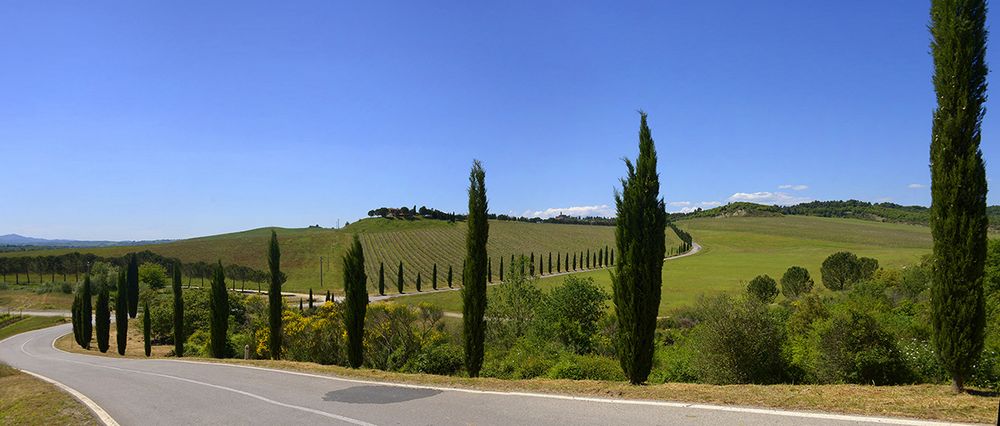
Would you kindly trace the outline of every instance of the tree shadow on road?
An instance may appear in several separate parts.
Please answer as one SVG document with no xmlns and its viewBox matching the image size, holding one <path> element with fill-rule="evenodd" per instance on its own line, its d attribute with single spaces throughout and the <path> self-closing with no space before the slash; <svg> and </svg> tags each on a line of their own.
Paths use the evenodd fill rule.
<svg viewBox="0 0 1000 426">
<path fill-rule="evenodd" d="M 412 388 L 389 386 L 366 385 L 364 386 L 357 386 L 329 392 L 323 397 L 323 401 L 339 402 L 357 404 L 384 404 L 404 402 L 434 396 L 441 393 L 441 391 L 432 389 Z"/>
</svg>

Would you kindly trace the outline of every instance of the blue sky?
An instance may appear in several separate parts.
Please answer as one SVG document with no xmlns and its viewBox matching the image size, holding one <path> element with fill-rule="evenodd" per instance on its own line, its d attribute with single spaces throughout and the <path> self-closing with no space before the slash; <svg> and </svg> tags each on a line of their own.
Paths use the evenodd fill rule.
<svg viewBox="0 0 1000 426">
<path fill-rule="evenodd" d="M 181 238 L 273 225 L 294 227 L 352 221 L 378 206 L 420 205 L 464 211 L 468 170 L 474 157 L 484 162 L 492 212 L 521 214 L 566 212 L 606 214 L 613 211 L 613 190 L 624 171 L 621 157 L 637 155 L 638 108 L 647 111 L 659 154 L 662 192 L 672 211 L 740 200 L 786 203 L 847 198 L 929 205 L 928 143 L 933 107 L 926 1 L 901 0 L 820 2 L 708 1 L 597 2 L 139 2 L 17 1 L 0 4 L 0 157 L 4 165 L 0 233 L 87 239 Z M 999 151 L 992 145 L 998 122 L 988 111 L 982 144 L 989 174 Z M 997 49 L 989 50 L 989 63 L 996 64 Z"/>
</svg>

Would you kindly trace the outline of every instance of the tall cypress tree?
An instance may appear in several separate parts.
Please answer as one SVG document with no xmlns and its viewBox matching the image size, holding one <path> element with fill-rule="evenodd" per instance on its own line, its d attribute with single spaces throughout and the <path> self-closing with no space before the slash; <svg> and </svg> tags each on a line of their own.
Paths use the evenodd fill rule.
<svg viewBox="0 0 1000 426">
<path fill-rule="evenodd" d="M 576 271 L 577 269 L 577 260 L 576 253 L 574 253 L 573 258 L 572 267 L 573 271 Z"/>
<path fill-rule="evenodd" d="M 359 368 L 363 363 L 363 347 L 364 325 L 368 301 L 367 280 L 365 270 L 363 249 L 359 238 L 355 233 L 352 245 L 344 257 L 344 285 L 346 309 L 344 319 L 345 328 L 348 336 L 348 357 L 349 365 L 353 368 Z"/>
<path fill-rule="evenodd" d="M 281 289 L 284 279 L 284 275 L 280 269 L 280 249 L 276 232 L 272 230 L 271 237 L 268 248 L 268 258 L 269 276 L 270 280 L 268 297 L 269 325 L 269 333 L 268 350 L 272 359 L 280 359 L 282 350 L 282 313 L 284 309 L 283 300 L 281 294 Z"/>
<path fill-rule="evenodd" d="M 551 252 L 549 252 L 548 257 L 548 274 L 551 275 L 552 273 L 552 259 Z"/>
<path fill-rule="evenodd" d="M 535 262 L 534 264 L 535 258 L 533 252 L 530 255 L 529 272 L 530 276 L 534 276 L 535 274 Z"/>
<path fill-rule="evenodd" d="M 609 258 L 609 248 L 606 244 L 606 246 L 604 250 L 604 262 L 605 266 L 611 266 L 611 264 Z"/>
<path fill-rule="evenodd" d="M 561 253 L 558 253 L 557 251 L 557 256 L 556 263 L 557 273 L 561 273 L 562 271 L 561 264 L 562 266 L 562 260 Z"/>
<path fill-rule="evenodd" d="M 83 285 L 82 284 L 81 301 L 82 339 L 84 348 L 90 350 L 90 343 L 93 337 L 92 308 L 92 286 L 89 274 L 85 274 Z"/>
<path fill-rule="evenodd" d="M 610 264 L 613 265 L 615 264 L 614 257 L 614 250 L 612 247 L 610 257 Z"/>
<path fill-rule="evenodd" d="M 174 352 L 176 357 L 183 357 L 185 336 L 184 331 L 184 306 L 182 290 L 181 265 L 178 261 L 173 267 L 172 287 L 173 297 L 173 316 Z"/>
<path fill-rule="evenodd" d="M 380 261 L 379 276 L 378 287 L 379 291 L 379 295 L 384 296 L 385 294 L 385 286 L 384 267 L 384 263 Z"/>
<path fill-rule="evenodd" d="M 452 267 L 450 264 L 449 267 L 447 275 L 447 283 L 449 288 L 453 288 L 453 274 Z"/>
<path fill-rule="evenodd" d="M 151 325 L 149 305 L 148 300 L 144 302 L 143 313 L 143 325 L 144 347 L 145 356 L 148 357 L 151 355 Z"/>
<path fill-rule="evenodd" d="M 623 190 L 615 193 L 617 211 L 616 230 L 616 244 L 622 256 L 617 267 L 611 274 L 614 301 L 619 332 L 619 339 L 616 346 L 619 360 L 625 374 L 632 384 L 640 384 L 647 380 L 652 364 L 656 319 L 661 297 L 662 269 L 665 250 L 666 215 L 664 202 L 659 194 L 659 177 L 657 171 L 657 156 L 645 113 L 641 113 L 641 120 L 639 136 L 639 155 L 635 165 L 626 158 L 627 177 L 621 181 Z"/>
<path fill-rule="evenodd" d="M 503 283 L 504 275 L 504 261 L 503 256 L 500 256 L 499 275 L 499 281 Z"/>
<path fill-rule="evenodd" d="M 418 270 L 418 274 L 416 280 L 416 290 L 417 292 L 421 292 L 421 274 Z"/>
<path fill-rule="evenodd" d="M 210 301 L 210 347 L 211 356 L 217 358 L 225 358 L 228 354 L 228 342 L 227 340 L 229 308 L 228 295 L 225 283 L 225 275 L 223 266 L 219 260 L 215 268 L 211 282 Z"/>
<path fill-rule="evenodd" d="M 127 343 L 128 313 L 128 294 L 127 273 L 126 268 L 122 268 L 119 273 L 116 298 L 115 320 L 116 326 L 116 341 L 118 353 L 124 356 Z"/>
<path fill-rule="evenodd" d="M 935 347 L 942 366 L 950 373 L 955 391 L 963 391 L 965 381 L 979 357 L 984 344 L 985 316 L 983 281 L 987 242 L 988 218 L 986 214 L 987 179 L 980 147 L 982 122 L 986 97 L 988 69 L 985 58 L 987 39 L 986 20 L 987 6 L 985 0 L 931 0 L 931 49 L 935 67 L 933 79 L 938 105 L 933 115 L 932 138 L 930 153 L 932 202 L 930 220 L 933 239 L 933 267 L 931 292 L 932 322 Z"/>
<path fill-rule="evenodd" d="M 96 337 L 98 348 L 101 353 L 106 353 L 109 348 L 110 318 L 109 295 L 109 290 L 107 285 L 103 285 L 99 288 L 95 311 L 95 325 Z"/>
<path fill-rule="evenodd" d="M 138 262 L 137 254 L 130 254 L 128 259 L 127 274 L 128 296 L 128 313 L 130 318 L 136 318 L 138 309 L 139 295 Z"/>
<path fill-rule="evenodd" d="M 313 292 L 312 288 L 309 288 L 308 303 L 308 305 L 309 309 L 313 309 L 314 305 L 313 298 Z"/>
<path fill-rule="evenodd" d="M 586 252 L 586 268 L 589 269 L 591 268 L 591 254 L 589 248 Z"/>
<path fill-rule="evenodd" d="M 539 258 L 539 262 L 538 271 L 540 276 L 543 275 L 544 275 L 544 269 L 543 258 L 540 253 Z"/>
<path fill-rule="evenodd" d="M 81 303 L 82 299 L 81 294 L 81 290 L 78 288 L 73 294 L 73 301 L 71 305 L 71 316 L 72 330 L 76 344 L 83 347 L 82 332 L 82 318 Z"/>
<path fill-rule="evenodd" d="M 403 264 L 401 260 L 398 267 L 397 278 L 397 289 L 399 294 L 404 294 L 404 279 Z"/>
<path fill-rule="evenodd" d="M 566 272 L 570 272 L 569 254 L 567 252 L 567 255 L 563 258 L 564 260 L 564 268 Z"/>
<path fill-rule="evenodd" d="M 463 298 L 464 344 L 465 366 L 470 377 L 478 377 L 483 362 L 485 330 L 484 315 L 487 307 L 486 286 L 486 276 L 488 229 L 488 205 L 485 182 L 485 173 L 480 162 L 475 159 L 470 174 L 470 185 L 468 190 L 469 206 L 467 221 L 468 229 L 466 241 L 467 248 L 466 261 L 463 270 Z"/>
<path fill-rule="evenodd" d="M 436 263 L 433 264 L 432 273 L 432 288 L 433 290 L 437 290 L 437 268 Z"/>
</svg>

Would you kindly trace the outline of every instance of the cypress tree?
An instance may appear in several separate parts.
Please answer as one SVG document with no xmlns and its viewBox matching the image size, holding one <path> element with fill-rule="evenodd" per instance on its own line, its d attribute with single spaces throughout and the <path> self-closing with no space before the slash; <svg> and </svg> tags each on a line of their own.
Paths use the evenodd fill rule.
<svg viewBox="0 0 1000 426">
<path fill-rule="evenodd" d="M 312 288 L 309 288 L 308 299 L 308 306 L 310 310 L 312 310 L 314 306 L 313 299 L 313 292 Z"/>
<path fill-rule="evenodd" d="M 469 206 L 467 221 L 468 227 L 466 242 L 467 247 L 466 260 L 463 270 L 463 323 L 465 367 L 470 377 L 478 377 L 483 362 L 484 350 L 485 326 L 484 317 L 487 305 L 486 284 L 486 276 L 488 229 L 488 205 L 485 182 L 485 173 L 480 162 L 475 159 L 470 173 Z"/>
<path fill-rule="evenodd" d="M 504 261 L 503 256 L 500 257 L 499 274 L 499 281 L 503 283 L 504 275 Z"/>
<path fill-rule="evenodd" d="M 128 294 L 127 273 L 124 267 L 119 273 L 116 300 L 116 307 L 115 311 L 116 321 L 116 341 L 118 353 L 124 356 L 126 350 L 127 340 L 128 314 Z"/>
<path fill-rule="evenodd" d="M 325 298 L 325 302 L 330 302 L 331 300 L 331 294 L 329 290 L 327 290 Z"/>
<path fill-rule="evenodd" d="M 421 274 L 418 270 L 418 274 L 416 280 L 416 290 L 417 292 L 421 292 Z"/>
<path fill-rule="evenodd" d="M 988 218 L 986 212 L 987 179 L 980 146 L 982 122 L 986 97 L 988 67 L 985 58 L 987 38 L 986 22 L 987 6 L 985 0 L 931 0 L 931 49 L 934 62 L 933 82 L 938 102 L 933 115 L 932 138 L 930 153 L 932 198 L 930 220 L 933 239 L 933 260 L 931 294 L 933 338 L 939 360 L 951 376 L 954 389 L 961 392 L 984 346 L 985 314 L 983 281 L 987 244 Z"/>
<path fill-rule="evenodd" d="M 151 326 L 150 313 L 148 301 L 145 300 L 143 310 L 143 325 L 144 347 L 145 356 L 148 357 L 151 355 Z"/>
<path fill-rule="evenodd" d="M 520 269 L 520 274 L 523 276 L 525 272 L 524 268 L 525 268 L 526 259 L 525 256 L 524 257 L 523 254 L 520 257 L 520 263 L 519 261 Z"/>
<path fill-rule="evenodd" d="M 604 264 L 607 266 L 611 266 L 610 260 L 609 257 L 609 248 L 606 244 L 606 246 L 604 250 Z"/>
<path fill-rule="evenodd" d="M 543 258 L 540 253 L 539 258 L 539 262 L 538 271 L 540 276 L 543 275 L 544 275 L 544 271 Z"/>
<path fill-rule="evenodd" d="M 567 256 L 564 257 L 564 268 L 566 272 L 570 272 L 569 261 L 569 255 L 567 252 Z"/>
<path fill-rule="evenodd" d="M 552 261 L 551 252 L 549 252 L 548 257 L 548 274 L 551 275 L 552 273 Z"/>
<path fill-rule="evenodd" d="M 535 258 L 533 252 L 530 255 L 529 272 L 530 276 L 534 276 L 535 274 L 535 264 L 534 262 Z"/>
<path fill-rule="evenodd" d="M 586 252 L 586 268 L 589 269 L 591 268 L 591 254 L 589 248 Z"/>
<path fill-rule="evenodd" d="M 300 312 L 304 311 L 304 308 L 303 301 L 300 297 L 300 307 L 299 305 Z"/>
<path fill-rule="evenodd" d="M 225 275 L 223 267 L 220 259 L 215 268 L 211 282 L 210 301 L 210 356 L 217 358 L 225 358 L 228 354 L 228 344 L 227 339 L 229 308 L 228 295 L 225 283 Z"/>
<path fill-rule="evenodd" d="M 487 266 L 487 281 L 492 284 L 492 258 L 488 258 L 487 261 L 488 261 Z"/>
<path fill-rule="evenodd" d="M 453 288 L 453 274 L 452 267 L 450 264 L 449 267 L 447 275 L 447 283 L 449 288 Z"/>
<path fill-rule="evenodd" d="M 380 261 L 379 276 L 378 287 L 379 291 L 379 295 L 384 296 L 385 294 L 385 288 L 384 267 L 384 263 Z"/>
<path fill-rule="evenodd" d="M 109 348 L 110 319 L 109 292 L 107 285 L 100 286 L 97 298 L 95 313 L 96 313 L 95 324 L 96 338 L 99 351 L 105 354 Z"/>
<path fill-rule="evenodd" d="M 403 264 L 401 260 L 398 267 L 397 280 L 397 287 L 399 295 L 404 293 L 404 279 Z"/>
<path fill-rule="evenodd" d="M 574 253 L 573 258 L 572 266 L 572 270 L 575 271 L 577 270 L 577 260 L 576 253 Z"/>
<path fill-rule="evenodd" d="M 81 301 L 82 339 L 84 348 L 90 350 L 90 343 L 93 337 L 92 308 L 92 286 L 89 274 L 85 274 L 84 280 L 82 288 Z"/>
<path fill-rule="evenodd" d="M 610 264 L 613 265 L 615 264 L 614 259 L 614 250 L 612 247 L 610 257 Z"/>
<path fill-rule="evenodd" d="M 71 320 L 73 336 L 76 344 L 82 347 L 83 346 L 82 333 L 82 325 L 81 304 L 82 298 L 80 288 L 73 292 L 73 300 L 71 306 Z"/>
<path fill-rule="evenodd" d="M 185 336 L 184 331 L 184 304 L 182 294 L 181 264 L 178 261 L 173 268 L 172 286 L 173 298 L 173 316 L 174 352 L 176 357 L 183 357 Z"/>
<path fill-rule="evenodd" d="M 436 263 L 433 264 L 432 273 L 432 288 L 433 290 L 437 290 L 437 268 Z"/>
<path fill-rule="evenodd" d="M 561 268 L 562 263 L 562 259 L 561 255 L 562 254 L 557 252 L 557 258 L 556 263 L 557 273 L 561 273 L 562 271 L 562 266 Z"/>
<path fill-rule="evenodd" d="M 349 365 L 353 368 L 359 368 L 363 363 L 363 344 L 365 316 L 368 302 L 367 279 L 365 271 L 365 264 L 363 249 L 359 237 L 355 234 L 353 238 L 353 244 L 344 257 L 344 283 L 346 311 L 344 317 L 344 323 L 348 338 L 348 357 Z"/>
<path fill-rule="evenodd" d="M 138 262 L 137 255 L 133 254 L 130 254 L 128 259 L 127 274 L 128 296 L 128 313 L 130 318 L 136 318 L 138 309 L 139 295 Z"/>
<path fill-rule="evenodd" d="M 269 324 L 269 333 L 268 350 L 272 359 L 280 359 L 282 350 L 282 313 L 284 309 L 283 300 L 281 294 L 281 288 L 283 281 L 284 275 L 280 270 L 280 249 L 276 233 L 273 229 L 268 248 L 268 263 L 270 279 L 268 296 Z"/>
<path fill-rule="evenodd" d="M 611 275 L 614 301 L 619 332 L 617 347 L 618 358 L 628 380 L 633 384 L 644 383 L 648 377 L 652 364 L 656 319 L 661 297 L 662 269 L 665 250 L 666 215 L 664 202 L 659 195 L 659 177 L 657 171 L 657 156 L 645 113 L 641 113 L 641 120 L 639 136 L 639 155 L 635 166 L 626 158 L 627 177 L 621 180 L 622 190 L 615 193 L 617 211 L 616 230 L 616 244 L 623 257 Z"/>
</svg>

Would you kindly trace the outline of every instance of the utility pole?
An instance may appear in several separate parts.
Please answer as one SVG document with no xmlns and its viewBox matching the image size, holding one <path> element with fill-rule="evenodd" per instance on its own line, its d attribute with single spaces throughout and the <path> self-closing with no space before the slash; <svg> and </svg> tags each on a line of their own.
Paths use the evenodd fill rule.
<svg viewBox="0 0 1000 426">
<path fill-rule="evenodd" d="M 320 256 L 320 283 L 321 289 L 323 286 L 323 264 L 324 266 L 323 260 L 324 260 L 323 256 Z"/>
</svg>

